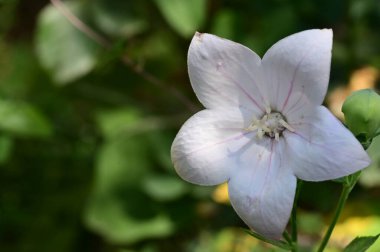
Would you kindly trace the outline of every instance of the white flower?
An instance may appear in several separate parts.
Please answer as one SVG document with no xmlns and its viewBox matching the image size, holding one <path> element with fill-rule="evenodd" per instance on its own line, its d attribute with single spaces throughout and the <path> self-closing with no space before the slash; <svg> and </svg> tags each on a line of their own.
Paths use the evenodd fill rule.
<svg viewBox="0 0 380 252">
<path fill-rule="evenodd" d="M 370 159 L 355 137 L 321 104 L 326 94 L 329 78 L 332 41 L 332 31 L 328 29 L 322 30 L 308 30 L 290 36 L 279 41 L 269 49 L 262 59 L 247 47 L 213 35 L 196 33 L 192 40 L 188 54 L 188 68 L 191 84 L 198 98 L 206 109 L 195 114 L 184 124 L 174 140 L 171 151 L 172 160 L 177 172 L 184 180 L 201 185 L 215 185 L 228 181 L 229 195 L 233 208 L 250 228 L 267 237 L 277 239 L 281 237 L 290 216 L 296 188 L 296 177 L 308 181 L 319 181 L 335 179 L 355 172 L 369 165 Z"/>
</svg>

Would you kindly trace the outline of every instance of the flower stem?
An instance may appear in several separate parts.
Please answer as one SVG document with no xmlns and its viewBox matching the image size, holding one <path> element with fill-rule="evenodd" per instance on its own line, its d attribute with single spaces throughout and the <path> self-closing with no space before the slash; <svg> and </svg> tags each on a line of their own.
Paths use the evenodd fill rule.
<svg viewBox="0 0 380 252">
<path fill-rule="evenodd" d="M 319 247 L 318 252 L 323 252 L 329 240 L 337 222 L 342 211 L 346 201 L 350 193 L 358 180 L 360 173 L 361 172 L 359 172 L 352 175 L 346 177 L 345 183 L 343 183 L 343 189 L 340 196 L 337 207 L 334 214 L 333 219 Z"/>
<path fill-rule="evenodd" d="M 296 243 L 297 243 L 297 208 L 298 200 L 300 192 L 303 182 L 302 180 L 298 180 L 297 183 L 297 185 L 296 192 L 291 215 L 291 233 L 292 241 Z"/>
<path fill-rule="evenodd" d="M 297 224 L 297 205 L 300 192 L 302 185 L 302 180 L 297 180 L 297 186 L 294 200 L 293 204 L 293 208 L 291 214 L 291 238 L 292 250 L 293 252 L 297 252 L 298 250 L 297 239 L 298 241 Z"/>
</svg>

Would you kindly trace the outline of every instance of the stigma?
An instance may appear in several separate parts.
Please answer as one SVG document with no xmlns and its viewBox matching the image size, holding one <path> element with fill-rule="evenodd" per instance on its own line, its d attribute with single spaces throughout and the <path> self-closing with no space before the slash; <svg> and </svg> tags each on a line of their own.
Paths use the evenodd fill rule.
<svg viewBox="0 0 380 252">
<path fill-rule="evenodd" d="M 266 112 L 261 119 L 254 118 L 249 126 L 244 130 L 251 131 L 256 131 L 256 135 L 260 140 L 265 136 L 272 138 L 279 141 L 281 135 L 284 130 L 288 130 L 292 132 L 296 131 L 286 122 L 286 121 L 284 116 L 279 112 L 271 111 L 270 107 L 266 107 Z"/>
</svg>

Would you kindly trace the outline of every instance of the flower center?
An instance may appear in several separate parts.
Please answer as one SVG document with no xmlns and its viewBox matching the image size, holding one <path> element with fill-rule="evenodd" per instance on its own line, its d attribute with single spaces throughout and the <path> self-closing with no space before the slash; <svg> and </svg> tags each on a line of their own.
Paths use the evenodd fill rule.
<svg viewBox="0 0 380 252">
<path fill-rule="evenodd" d="M 279 112 L 278 112 L 273 111 L 272 113 L 270 108 L 266 108 L 266 112 L 261 119 L 254 118 L 251 124 L 245 130 L 252 131 L 256 130 L 257 132 L 256 136 L 260 139 L 262 139 L 264 135 L 270 137 L 270 138 L 274 138 L 278 141 L 283 131 L 287 129 L 288 130 L 294 132 L 294 130 L 286 121 L 284 116 Z"/>
</svg>

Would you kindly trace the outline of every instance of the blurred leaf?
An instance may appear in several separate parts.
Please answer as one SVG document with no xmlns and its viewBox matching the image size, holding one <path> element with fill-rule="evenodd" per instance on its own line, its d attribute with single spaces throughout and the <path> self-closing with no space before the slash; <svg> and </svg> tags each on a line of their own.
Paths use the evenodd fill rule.
<svg viewBox="0 0 380 252">
<path fill-rule="evenodd" d="M 142 32 L 146 30 L 148 26 L 146 19 L 144 19 L 140 10 L 142 10 L 141 1 L 135 1 L 115 0 L 111 1 L 105 0 L 96 0 L 92 5 L 94 12 L 94 20 L 104 32 L 114 36 L 121 36 L 127 38 Z"/>
<path fill-rule="evenodd" d="M 170 156 L 172 141 L 173 143 L 174 136 L 173 134 L 169 134 L 165 132 L 161 131 L 155 131 L 148 135 L 149 142 L 149 146 L 157 161 L 166 171 L 168 173 L 175 174 L 177 177 L 177 175 L 174 170 L 173 164 Z"/>
<path fill-rule="evenodd" d="M 88 206 L 85 217 L 86 224 L 93 230 L 105 237 L 109 242 L 120 244 L 129 244 L 149 238 L 153 238 L 164 237 L 172 233 L 173 229 L 173 225 L 169 218 L 161 213 L 153 217 L 140 220 L 134 219 L 123 207 L 122 199 L 115 200 L 108 196 L 101 197 L 97 196 L 92 198 Z M 128 198 L 124 198 L 124 202 L 128 203 Z"/>
<path fill-rule="evenodd" d="M 227 10 L 221 10 L 223 11 L 219 11 L 213 21 L 212 33 L 218 36 L 229 39 L 233 39 L 233 36 L 235 31 L 234 27 L 236 18 L 233 11 Z"/>
<path fill-rule="evenodd" d="M 375 235 L 377 236 L 358 237 L 353 240 L 344 250 L 344 252 L 364 252 L 376 241 L 379 236 L 380 235 Z"/>
<path fill-rule="evenodd" d="M 195 32 L 198 29 L 202 26 L 205 20 L 206 16 L 206 0 L 194 0 L 190 1 L 186 0 L 155 0 L 158 7 L 168 23 L 174 29 L 181 35 L 184 37 L 191 37 Z"/>
<path fill-rule="evenodd" d="M 304 232 L 310 234 L 316 235 L 320 233 L 320 232 L 323 228 L 323 219 L 321 215 L 317 213 L 309 212 L 299 212 L 299 216 L 298 220 L 299 224 L 299 228 L 300 232 Z"/>
<path fill-rule="evenodd" d="M 129 108 L 121 108 L 113 110 L 108 110 L 102 111 L 97 114 L 97 122 L 102 133 L 103 137 L 110 138 L 120 136 L 120 134 L 125 133 L 134 129 L 138 130 L 140 128 L 135 127 L 141 120 L 141 115 L 139 111 L 128 107 Z"/>
<path fill-rule="evenodd" d="M 13 23 L 19 0 L 1 0 L 0 3 L 0 34 L 2 33 L 9 28 L 12 23 Z"/>
<path fill-rule="evenodd" d="M 142 187 L 146 193 L 154 199 L 158 201 L 169 201 L 177 199 L 185 194 L 188 190 L 188 186 L 178 177 L 169 176 L 165 175 L 156 175 L 154 176 L 148 176 L 143 180 Z"/>
<path fill-rule="evenodd" d="M 13 101 L 5 100 L 0 100 L 0 130 L 8 132 L 12 134 L 23 136 L 27 136 L 46 137 L 52 134 L 52 127 L 50 123 L 45 116 L 41 114 L 38 110 L 31 105 L 25 103 Z"/>
<path fill-rule="evenodd" d="M 12 149 L 13 143 L 12 139 L 10 137 L 6 136 L 0 136 L 0 164 L 1 164 L 5 163 L 8 159 L 10 155 Z"/>
<path fill-rule="evenodd" d="M 87 208 L 85 215 L 86 224 L 92 229 L 102 235 L 108 240 L 115 243 L 133 243 L 146 238 L 161 237 L 166 236 L 171 233 L 173 228 L 170 219 L 165 215 L 156 210 L 148 198 L 140 191 L 141 183 L 146 176 L 150 167 L 150 163 L 147 157 L 146 143 L 143 138 L 135 136 L 136 137 L 125 137 L 119 138 L 106 142 L 99 152 L 97 166 L 94 191 Z"/>
<path fill-rule="evenodd" d="M 36 57 L 30 45 L 22 43 L 13 44 L 12 46 L 0 42 L 0 49 L 1 53 L 0 62 L 0 83 L 3 83 L 0 86 L 0 91 L 3 96 L 15 98 L 24 99 L 28 94 L 31 90 L 31 88 L 35 82 L 39 81 L 38 79 L 41 74 L 41 70 L 36 62 Z M 23 70 L 21 75 L 20 70 Z"/>
<path fill-rule="evenodd" d="M 177 122 L 178 118 L 170 116 L 169 117 L 159 116 L 144 116 L 138 109 L 131 107 L 121 107 L 121 108 L 110 110 L 104 110 L 97 113 L 97 123 L 104 137 L 109 139 L 116 138 L 121 136 L 125 137 L 148 132 L 153 133 L 153 131 L 161 129 L 173 124 L 175 122 Z"/>
<path fill-rule="evenodd" d="M 373 187 L 379 185 L 380 185 L 380 136 L 376 136 L 373 140 L 367 151 L 372 161 L 370 165 L 370 166 L 363 170 L 361 174 L 360 180 L 359 180 L 361 184 L 367 187 Z"/>
<path fill-rule="evenodd" d="M 51 5 L 47 5 L 41 12 L 38 20 L 36 38 L 37 53 L 41 63 L 49 72 L 57 83 L 66 84 L 75 80 L 89 73 L 95 67 L 97 53 L 99 46 L 84 34 L 78 30 L 66 19 L 61 12 Z M 78 18 L 85 21 L 84 12 L 86 5 L 75 2 L 65 2 L 66 7 L 70 9 Z"/>
<path fill-rule="evenodd" d="M 113 190 L 112 188 L 124 187 L 128 185 L 134 185 L 139 183 L 146 174 L 149 169 L 150 163 L 147 157 L 145 142 L 137 137 L 130 138 L 122 137 L 107 142 L 100 148 L 96 165 L 97 165 L 97 171 L 95 181 L 95 187 L 101 191 L 106 191 Z"/>
</svg>

